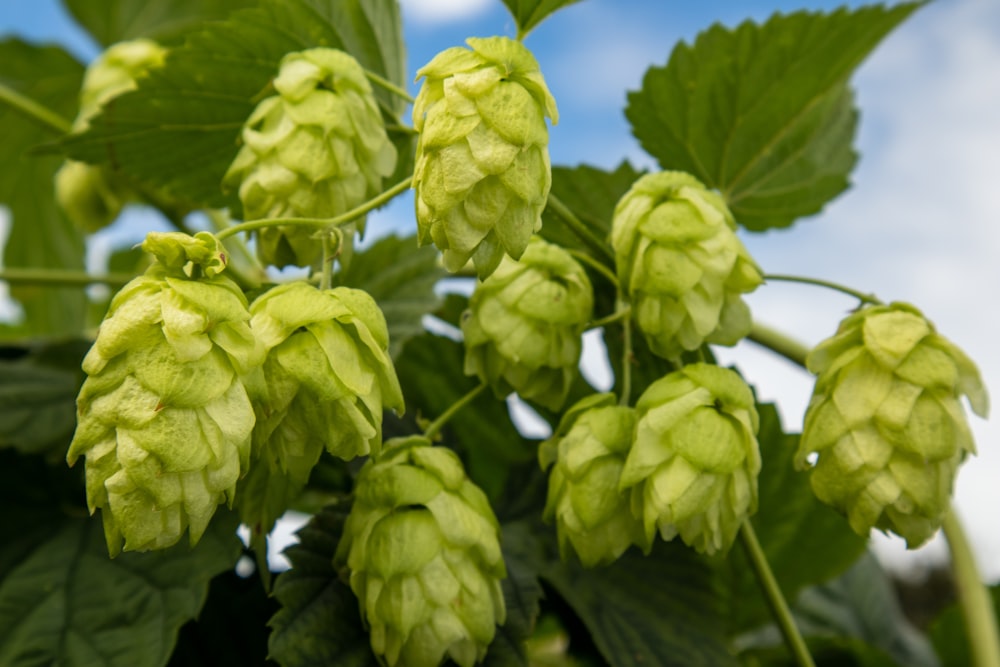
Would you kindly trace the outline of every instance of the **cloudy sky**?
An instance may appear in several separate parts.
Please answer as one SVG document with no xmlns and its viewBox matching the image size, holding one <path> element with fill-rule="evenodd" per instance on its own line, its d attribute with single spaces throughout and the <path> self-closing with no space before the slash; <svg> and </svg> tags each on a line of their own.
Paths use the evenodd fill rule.
<svg viewBox="0 0 1000 667">
<path fill-rule="evenodd" d="M 744 236 L 747 247 L 767 272 L 818 276 L 876 293 L 882 300 L 905 300 L 919 306 L 941 331 L 977 361 L 988 386 L 1000 393 L 1000 261 L 1000 115 L 1000 3 L 995 0 L 935 0 L 893 33 L 865 64 L 855 79 L 862 116 L 858 146 L 862 154 L 852 188 L 819 215 L 785 231 Z M 585 0 L 554 15 L 527 38 L 558 101 L 562 122 L 551 131 L 552 163 L 571 166 L 582 162 L 609 169 L 626 157 L 638 167 L 656 167 L 631 136 L 622 111 L 626 91 L 637 88 L 649 64 L 664 64 L 676 39 L 690 39 L 716 20 L 732 26 L 747 17 L 764 19 L 775 10 L 835 7 L 843 2 L 715 0 L 701 3 L 680 3 L 657 0 Z M 402 0 L 411 73 L 443 48 L 461 44 L 467 36 L 513 35 L 516 27 L 499 0 Z M 956 506 L 967 523 L 986 578 L 1000 580 L 1000 426 L 971 417 L 980 453 L 965 464 L 959 479 Z M 831 334 L 853 300 L 815 288 L 774 282 L 750 297 L 755 317 L 813 344 Z M 806 373 L 746 343 L 719 356 L 739 366 L 765 399 L 778 399 L 789 427 L 799 428 L 812 383 Z M 95 49 L 60 11 L 56 0 L 5 2 L 0 12 L 0 33 L 17 33 L 30 39 L 61 41 L 84 60 L 94 56 Z M 919 552 L 903 553 L 901 541 L 878 539 L 875 547 L 890 563 L 910 564 L 943 557 L 945 546 L 940 538 Z M 372 230 L 413 230 L 412 199 L 404 198 L 370 221 Z M 600 364 L 591 364 L 591 372 L 601 376 Z"/>
</svg>

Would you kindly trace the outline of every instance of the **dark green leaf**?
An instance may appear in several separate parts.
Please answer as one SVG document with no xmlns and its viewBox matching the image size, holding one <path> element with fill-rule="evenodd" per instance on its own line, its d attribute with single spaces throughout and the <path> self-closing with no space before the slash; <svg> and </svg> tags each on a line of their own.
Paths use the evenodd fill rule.
<svg viewBox="0 0 1000 667">
<path fill-rule="evenodd" d="M 92 120 L 89 131 L 66 139 L 64 149 L 79 160 L 108 164 L 154 186 L 172 198 L 193 206 L 224 207 L 239 213 L 241 207 L 235 194 L 224 195 L 220 187 L 223 175 L 237 152 L 240 129 L 274 76 L 285 53 L 321 46 L 343 49 L 358 59 L 362 66 L 404 87 L 405 67 L 398 5 L 391 0 L 263 0 L 258 8 L 236 12 L 226 21 L 209 24 L 189 38 L 185 45 L 171 51 L 163 68 L 150 73 L 135 91 L 119 96 Z M 376 87 L 375 94 L 390 112 L 389 123 L 405 109 L 405 101 Z M 397 132 L 405 164 L 412 137 L 408 131 Z"/>
<path fill-rule="evenodd" d="M 397 357 L 407 339 L 423 333 L 422 317 L 436 310 L 442 301 L 434 292 L 435 284 L 446 274 L 437 261 L 437 252 L 431 245 L 418 248 L 415 235 L 403 238 L 388 235 L 353 257 L 347 269 L 334 275 L 334 283 L 364 290 L 377 301 L 385 316 L 389 330 L 390 355 Z"/>
<path fill-rule="evenodd" d="M 0 125 L 5 136 L 0 144 L 0 204 L 9 208 L 12 225 L 3 256 L 5 267 L 53 268 L 82 270 L 84 265 L 84 248 L 82 236 L 59 210 L 54 200 L 53 177 L 63 158 L 28 154 L 32 148 L 55 137 L 54 131 L 0 103 Z M 61 48 L 35 46 L 17 39 L 0 41 L 0 82 L 70 121 L 76 115 L 83 66 Z M 82 288 L 14 285 L 10 293 L 24 308 L 25 321 L 15 328 L 0 327 L 0 338 L 29 335 L 71 335 L 81 331 L 84 321 L 86 298 Z"/>
<path fill-rule="evenodd" d="M 762 26 L 748 21 L 733 30 L 717 25 L 700 34 L 692 46 L 682 42 L 674 50 L 666 66 L 648 69 L 641 90 L 629 94 L 626 114 L 640 143 L 664 168 L 687 171 L 724 194 L 738 222 L 752 231 L 788 226 L 798 218 L 818 213 L 824 205 L 848 187 L 848 178 L 857 158 L 852 146 L 857 116 L 847 81 L 855 69 L 892 29 L 912 13 L 920 3 L 904 3 L 891 8 L 876 5 L 825 13 L 796 12 L 788 15 L 776 14 Z"/>
<path fill-rule="evenodd" d="M 581 0 L 502 0 L 513 16 L 517 24 L 519 37 L 523 37 L 549 15 L 561 8 L 574 4 Z"/>
<path fill-rule="evenodd" d="M 970 647 L 970 640 L 962 612 L 958 604 L 954 604 L 947 609 L 934 621 L 930 628 L 930 637 L 943 665 L 970 665 L 975 664 L 969 651 Z M 996 616 L 1000 619 L 1000 584 L 995 584 L 988 589 Z"/>
</svg>

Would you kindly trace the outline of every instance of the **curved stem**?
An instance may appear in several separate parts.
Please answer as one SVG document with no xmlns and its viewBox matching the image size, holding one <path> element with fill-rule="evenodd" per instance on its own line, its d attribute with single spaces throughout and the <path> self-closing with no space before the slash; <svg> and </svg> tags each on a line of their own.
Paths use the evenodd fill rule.
<svg viewBox="0 0 1000 667">
<path fill-rule="evenodd" d="M 474 399 L 487 388 L 487 384 L 483 383 L 478 385 L 456 401 L 443 413 L 428 426 L 422 435 L 429 440 L 433 440 L 447 422 L 459 411 Z"/>
<path fill-rule="evenodd" d="M 613 313 L 597 320 L 593 320 L 587 327 L 587 330 L 597 329 L 624 319 L 631 316 L 631 307 L 628 306 L 623 309 L 617 310 Z"/>
<path fill-rule="evenodd" d="M 607 244 L 599 238 L 554 194 L 549 192 L 547 206 L 556 215 L 589 247 L 609 260 L 614 262 L 614 256 Z"/>
<path fill-rule="evenodd" d="M 609 280 L 616 288 L 620 286 L 617 277 L 609 267 L 581 251 L 569 248 L 564 248 L 570 255 L 589 266 Z"/>
<path fill-rule="evenodd" d="M 43 126 L 59 134 L 66 134 L 72 131 L 72 124 L 67 120 L 46 107 L 4 84 L 0 82 L 0 100 L 27 117 L 38 122 Z"/>
<path fill-rule="evenodd" d="M 259 219 L 234 225 L 217 233 L 216 238 L 221 240 L 238 233 L 275 226 L 305 226 L 321 228 L 346 224 L 351 222 L 389 201 L 409 188 L 413 177 L 408 177 L 374 198 L 349 211 L 332 218 L 315 218 L 293 217 Z"/>
<path fill-rule="evenodd" d="M 842 285 L 833 282 L 820 279 L 799 276 L 780 274 L 764 274 L 765 281 L 778 281 L 798 283 L 823 287 L 849 295 L 858 299 L 864 304 L 880 305 L 884 303 L 873 294 L 869 293 L 864 293 Z"/>
<path fill-rule="evenodd" d="M 90 274 L 84 271 L 79 271 L 37 268 L 6 268 L 0 271 L 0 281 L 12 284 L 25 284 L 55 286 L 75 286 L 84 287 L 94 284 L 103 284 L 115 287 L 123 286 L 132 280 L 136 276 L 122 273 L 104 274 Z"/>
<path fill-rule="evenodd" d="M 398 96 L 412 104 L 415 100 L 407 91 L 381 76 L 369 70 L 365 70 L 366 77 L 374 84 Z"/>
<path fill-rule="evenodd" d="M 623 343 L 622 374 L 619 401 L 619 405 L 627 407 L 630 403 L 633 355 L 632 340 L 632 329 L 631 306 L 623 297 L 620 288 L 616 300 L 616 311 L 627 310 L 630 315 L 623 320 Z"/>
<path fill-rule="evenodd" d="M 319 288 L 321 290 L 327 290 L 331 288 L 332 284 L 333 266 L 334 262 L 339 254 L 344 240 L 343 235 L 339 229 L 334 228 L 332 231 L 337 232 L 328 235 L 324 235 L 322 239 L 322 270 Z"/>
<path fill-rule="evenodd" d="M 777 330 L 754 321 L 751 331 L 748 335 L 748 339 L 782 356 L 805 369 L 807 356 L 810 350 L 807 346 Z"/>
<path fill-rule="evenodd" d="M 741 540 L 756 576 L 774 617 L 784 638 L 785 642 L 796 661 L 802 667 L 816 667 L 802 636 L 794 622 L 790 609 L 779 587 L 749 519 L 744 519 L 740 529 Z"/>
<path fill-rule="evenodd" d="M 1000 667 L 1000 639 L 995 611 L 991 598 L 983 584 L 972 550 L 960 521 L 953 508 L 944 517 L 942 528 L 950 549 L 952 568 L 958 592 L 959 604 L 965 619 L 966 632 L 975 667 Z"/>
</svg>

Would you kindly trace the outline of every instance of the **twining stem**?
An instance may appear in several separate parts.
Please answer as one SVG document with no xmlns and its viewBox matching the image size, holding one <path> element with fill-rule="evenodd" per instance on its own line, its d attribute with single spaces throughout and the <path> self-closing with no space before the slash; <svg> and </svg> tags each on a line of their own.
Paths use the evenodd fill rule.
<svg viewBox="0 0 1000 667">
<path fill-rule="evenodd" d="M 341 245 L 344 241 L 342 233 L 335 229 L 336 234 L 324 234 L 322 241 L 322 272 L 319 286 L 321 290 L 327 290 L 331 288 L 332 284 L 333 266 L 334 262 L 340 251 Z"/>
<path fill-rule="evenodd" d="M 813 659 L 795 623 L 788 605 L 780 589 L 749 519 L 744 519 L 740 529 L 741 541 L 776 621 L 787 645 L 800 667 L 816 667 Z"/>
<path fill-rule="evenodd" d="M 391 200 L 409 188 L 413 177 L 408 177 L 370 200 L 349 211 L 332 218 L 308 218 L 302 217 L 266 218 L 240 223 L 216 233 L 216 239 L 221 240 L 238 233 L 275 226 L 304 226 L 321 228 L 337 226 L 349 223 Z"/>
<path fill-rule="evenodd" d="M 630 403 L 633 355 L 632 340 L 632 328 L 631 305 L 625 300 L 620 288 L 616 298 L 615 311 L 628 310 L 629 316 L 623 319 L 623 348 L 621 388 L 619 398 L 619 405 L 627 407 Z"/>
<path fill-rule="evenodd" d="M 779 281 L 799 283 L 823 287 L 849 295 L 858 299 L 864 304 L 881 305 L 882 301 L 877 298 L 874 294 L 861 292 L 834 282 L 818 279 L 793 275 L 777 274 L 764 274 L 765 281 Z"/>
<path fill-rule="evenodd" d="M 554 194 L 549 192 L 547 206 L 556 215 L 590 248 L 613 262 L 614 257 L 608 245 L 598 237 Z"/>
<path fill-rule="evenodd" d="M 115 287 L 123 286 L 133 279 L 134 275 L 122 273 L 104 274 L 90 274 L 84 271 L 79 271 L 41 268 L 6 268 L 0 271 L 0 281 L 15 284 L 86 287 L 92 284 L 103 284 Z"/>
<path fill-rule="evenodd" d="M 487 384 L 483 383 L 478 385 L 456 401 L 443 413 L 428 426 L 425 430 L 423 436 L 429 440 L 432 440 L 439 433 L 442 428 L 454 415 L 477 397 L 481 393 L 486 389 Z"/>
<path fill-rule="evenodd" d="M 971 548 L 959 518 L 952 508 L 945 516 L 941 525 L 951 553 L 952 569 L 958 591 L 958 601 L 966 621 L 966 633 L 973 658 L 973 667 L 1000 667 L 1000 642 L 996 615 L 990 595 L 984 586 Z"/>
<path fill-rule="evenodd" d="M 374 84 L 400 97 L 409 103 L 413 103 L 414 99 L 407 91 L 381 76 L 369 70 L 365 70 L 366 77 Z"/>
<path fill-rule="evenodd" d="M 46 107 L 4 84 L 0 82 L 0 100 L 24 115 L 38 122 L 45 127 L 59 134 L 67 134 L 73 129 L 70 122 Z"/>
<path fill-rule="evenodd" d="M 618 287 L 619 283 L 616 276 L 610 268 L 583 252 L 569 248 L 564 248 L 568 253 L 575 258 L 591 267 L 610 281 L 613 286 Z"/>
</svg>

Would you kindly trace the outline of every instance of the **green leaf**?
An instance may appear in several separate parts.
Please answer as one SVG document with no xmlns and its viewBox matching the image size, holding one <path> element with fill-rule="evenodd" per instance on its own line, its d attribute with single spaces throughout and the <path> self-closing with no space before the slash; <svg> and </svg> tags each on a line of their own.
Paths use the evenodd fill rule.
<svg viewBox="0 0 1000 667">
<path fill-rule="evenodd" d="M 943 665 L 969 665 L 974 664 L 970 651 L 969 640 L 966 623 L 960 606 L 956 603 L 945 609 L 935 621 L 931 624 L 929 632 L 931 639 Z M 988 589 L 996 616 L 1000 619 L 1000 584 L 995 584 Z"/>
<path fill-rule="evenodd" d="M 241 126 L 264 95 L 285 53 L 322 46 L 342 49 L 357 58 L 362 66 L 405 88 L 405 67 L 398 4 L 391 0 L 263 0 L 258 8 L 236 12 L 226 21 L 209 24 L 189 37 L 185 45 L 170 51 L 164 67 L 150 73 L 135 90 L 118 97 L 93 119 L 87 132 L 67 138 L 61 146 L 73 157 L 87 162 L 109 164 L 192 207 L 229 208 L 239 215 L 240 203 L 234 193 L 223 195 L 220 181 L 237 152 Z M 395 123 L 406 102 L 376 86 L 375 93 L 387 110 L 387 122 Z M 394 132 L 405 165 L 413 137 L 409 131 Z"/>
<path fill-rule="evenodd" d="M 549 15 L 561 8 L 574 4 L 581 0 L 502 0 L 515 19 L 518 27 L 518 39 L 522 38 Z"/>
<path fill-rule="evenodd" d="M 762 26 L 748 21 L 733 30 L 717 24 L 699 35 L 692 46 L 682 42 L 674 50 L 666 66 L 649 68 L 640 90 L 629 94 L 626 115 L 643 148 L 657 159 L 664 169 L 687 171 L 722 192 L 740 225 L 755 231 L 788 226 L 798 218 L 814 214 L 849 186 L 848 178 L 858 158 L 852 147 L 857 117 L 847 80 L 863 60 L 892 29 L 922 4 L 910 2 L 888 8 L 878 5 L 820 13 L 776 14 Z"/>
<path fill-rule="evenodd" d="M 344 285 L 364 290 L 377 301 L 385 316 L 389 331 L 390 353 L 396 359 L 406 340 L 424 332 L 422 318 L 439 307 L 443 300 L 434 293 L 435 284 L 446 274 L 438 264 L 437 252 L 431 245 L 418 248 L 415 236 L 401 238 L 391 235 L 381 239 L 364 251 L 356 253 L 346 270 L 337 273 L 333 278 L 334 285 Z"/>
<path fill-rule="evenodd" d="M 0 547 L 0 664 L 9 667 L 48 664 L 154 667 L 164 666 L 172 651 L 179 627 L 198 614 L 208 592 L 210 578 L 232 567 L 241 552 L 235 515 L 221 510 L 195 549 L 184 544 L 159 552 L 123 554 L 113 560 L 108 557 L 102 522 L 98 517 L 87 518 L 85 508 L 66 503 L 67 490 L 81 491 L 45 468 L 36 457 L 18 456 L 9 451 L 0 453 L 0 484 L 3 512 L 0 516 L 0 528 L 6 539 Z M 22 514 L 29 514 L 37 526 L 24 534 Z"/>
<path fill-rule="evenodd" d="M 56 206 L 52 179 L 63 160 L 59 157 L 28 154 L 34 147 L 53 138 L 53 130 L 0 103 L 0 123 L 5 137 L 0 144 L 0 204 L 9 208 L 12 225 L 3 256 L 3 265 L 9 267 L 84 269 L 84 248 L 82 236 Z M 61 48 L 36 46 L 17 39 L 0 41 L 0 82 L 70 121 L 76 113 L 83 66 Z M 69 288 L 14 285 L 10 294 L 23 305 L 25 319 L 18 327 L 0 327 L 0 338 L 30 335 L 72 335 L 82 330 L 86 306 L 85 291 L 76 287 Z"/>
<path fill-rule="evenodd" d="M 380 667 L 370 648 L 367 631 L 362 624 L 357 600 L 348 585 L 341 579 L 331 563 L 348 513 L 343 507 L 331 506 L 314 516 L 297 534 L 300 542 L 284 551 L 293 567 L 278 576 L 273 593 L 282 607 L 269 622 L 272 630 L 269 642 L 270 656 L 285 667 Z"/>
</svg>

